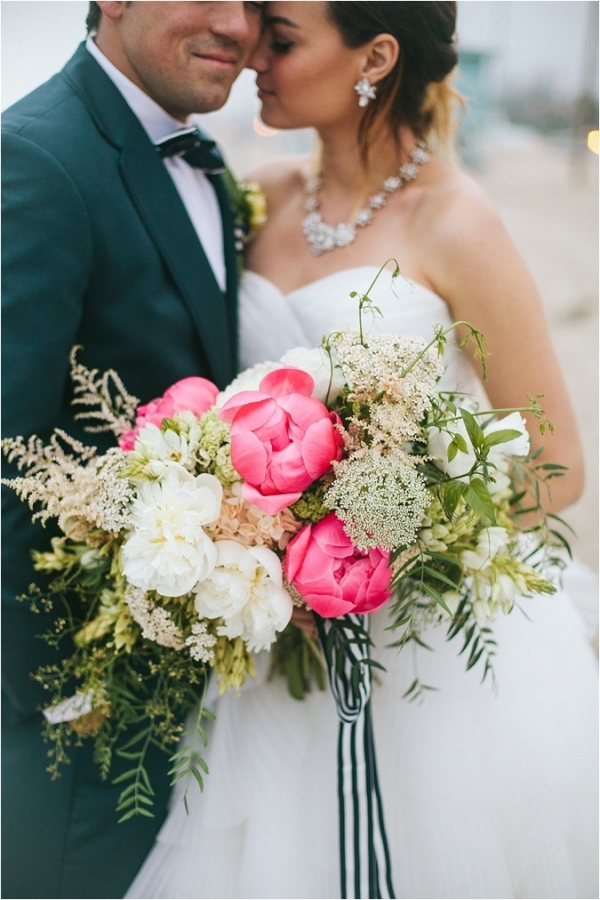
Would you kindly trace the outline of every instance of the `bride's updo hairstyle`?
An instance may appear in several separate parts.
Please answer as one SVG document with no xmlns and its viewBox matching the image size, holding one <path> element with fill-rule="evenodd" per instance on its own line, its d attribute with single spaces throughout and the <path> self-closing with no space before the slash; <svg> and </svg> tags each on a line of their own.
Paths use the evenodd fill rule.
<svg viewBox="0 0 600 900">
<path fill-rule="evenodd" d="M 399 60 L 393 70 L 377 84 L 377 100 L 367 107 L 361 125 L 359 136 L 363 160 L 366 164 L 369 146 L 374 136 L 387 127 L 396 135 L 401 125 L 409 126 L 418 137 L 430 143 L 447 156 L 452 156 L 452 139 L 463 105 L 462 98 L 451 84 L 458 57 L 455 40 L 457 2 L 372 2 L 328 2 L 326 6 L 329 18 L 339 31 L 346 47 L 356 49 L 382 33 L 394 35 L 400 46 Z"/>
</svg>

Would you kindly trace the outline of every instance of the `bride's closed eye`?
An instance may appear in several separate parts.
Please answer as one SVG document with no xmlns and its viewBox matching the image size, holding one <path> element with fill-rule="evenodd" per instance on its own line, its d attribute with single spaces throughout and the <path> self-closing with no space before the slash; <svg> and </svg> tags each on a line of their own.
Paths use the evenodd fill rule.
<svg viewBox="0 0 600 900">
<path fill-rule="evenodd" d="M 274 38 L 269 45 L 270 49 L 279 54 L 285 54 L 293 47 L 294 43 L 291 41 L 276 40 Z"/>
</svg>

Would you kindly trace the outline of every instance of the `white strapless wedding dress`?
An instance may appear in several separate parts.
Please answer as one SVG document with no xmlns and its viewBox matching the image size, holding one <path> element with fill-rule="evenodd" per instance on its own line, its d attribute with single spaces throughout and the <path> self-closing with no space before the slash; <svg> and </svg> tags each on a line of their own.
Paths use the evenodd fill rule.
<svg viewBox="0 0 600 900">
<path fill-rule="evenodd" d="M 497 694 L 472 671 L 466 674 L 456 641 L 446 644 L 443 628 L 425 635 L 435 652 L 419 651 L 416 662 L 423 682 L 437 687 L 420 706 L 401 699 L 414 677 L 414 652 L 390 650 L 385 609 L 372 616 L 371 632 L 386 671 L 373 693 L 374 731 L 396 895 L 400 898 L 598 898 L 598 731 L 597 662 L 580 615 L 565 593 L 524 602 L 530 621 L 518 611 L 495 623 Z M 192 786 L 188 816 L 176 788 L 169 816 L 146 863 L 127 896 L 137 898 L 339 898 L 336 774 L 337 715 L 329 693 L 314 692 L 303 703 L 290 698 L 282 680 L 266 681 L 267 653 L 262 653 L 257 678 L 237 696 L 231 693 L 213 702 L 217 715 L 206 756 L 210 769 L 203 795 Z M 285 295 L 254 272 L 244 275 L 241 294 L 241 365 L 280 358 L 292 346 L 317 346 L 325 333 L 357 323 L 357 302 L 348 294 L 367 290 L 378 269 L 365 267 L 336 273 Z M 372 326 L 381 331 L 431 337 L 434 323 L 451 323 L 445 302 L 421 285 L 383 275 L 371 295 L 383 314 Z M 481 390 L 474 373 L 462 353 L 450 351 L 445 383 L 469 391 Z"/>
</svg>

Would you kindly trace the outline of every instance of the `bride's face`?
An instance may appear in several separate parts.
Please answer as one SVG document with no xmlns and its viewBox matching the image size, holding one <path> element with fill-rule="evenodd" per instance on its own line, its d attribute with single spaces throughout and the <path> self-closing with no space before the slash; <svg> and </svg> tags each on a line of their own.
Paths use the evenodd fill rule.
<svg viewBox="0 0 600 900">
<path fill-rule="evenodd" d="M 264 4 L 265 11 L 264 28 L 261 40 L 248 65 L 257 71 L 258 94 L 262 104 L 261 117 L 266 124 L 276 128 L 329 127 L 347 121 L 359 121 L 360 114 L 354 85 L 358 79 L 365 55 L 361 48 L 351 49 L 345 46 L 337 29 L 326 16 L 326 2 L 268 2 Z"/>
</svg>

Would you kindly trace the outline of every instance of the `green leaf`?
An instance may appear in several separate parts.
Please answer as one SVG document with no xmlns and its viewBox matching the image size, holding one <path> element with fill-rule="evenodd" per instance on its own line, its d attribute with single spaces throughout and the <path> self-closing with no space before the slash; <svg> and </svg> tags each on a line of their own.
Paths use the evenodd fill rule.
<svg viewBox="0 0 600 900">
<path fill-rule="evenodd" d="M 440 487 L 440 499 L 445 513 L 448 518 L 452 518 L 458 504 L 468 486 L 460 481 L 453 480 L 447 482 Z"/>
<path fill-rule="evenodd" d="M 146 738 L 151 731 L 151 726 L 142 730 L 135 735 L 121 748 L 116 752 L 119 756 L 123 750 L 128 750 L 133 746 L 139 743 Z"/>
<path fill-rule="evenodd" d="M 428 566 L 423 566 L 423 571 L 428 574 L 433 578 L 446 584 L 453 589 L 457 589 L 458 585 L 450 579 L 443 573 Z"/>
<path fill-rule="evenodd" d="M 194 763 L 198 766 L 208 775 L 209 773 L 209 768 L 206 762 L 198 753 L 194 753 Z"/>
<path fill-rule="evenodd" d="M 475 512 L 480 516 L 488 520 L 492 525 L 496 525 L 495 507 L 492 498 L 486 485 L 482 479 L 476 477 L 471 479 L 464 496 L 466 502 L 471 508 Z"/>
<path fill-rule="evenodd" d="M 460 656 L 466 649 L 471 641 L 476 627 L 475 623 L 469 628 L 466 633 L 463 646 L 458 655 Z"/>
<path fill-rule="evenodd" d="M 498 430 L 485 435 L 484 442 L 485 447 L 489 448 L 495 445 L 507 442 L 522 436 L 521 432 L 515 429 L 501 429 L 503 430 Z"/>
<path fill-rule="evenodd" d="M 410 686 L 401 697 L 405 698 L 409 698 L 416 690 L 418 690 L 419 685 L 419 681 L 416 677 Z"/>
<path fill-rule="evenodd" d="M 138 773 L 138 769 L 132 769 L 120 774 L 120 775 L 113 779 L 112 783 L 116 785 L 136 777 Z"/>
<path fill-rule="evenodd" d="M 197 768 L 192 768 L 191 773 L 196 780 L 200 788 L 202 793 L 204 789 L 204 782 L 200 773 Z"/>
<path fill-rule="evenodd" d="M 460 414 L 464 422 L 467 432 L 472 444 L 475 449 L 482 449 L 485 441 L 485 436 L 482 430 L 473 415 L 464 408 L 459 408 Z"/>
<path fill-rule="evenodd" d="M 442 597 L 436 590 L 426 583 L 422 583 L 421 586 L 422 590 L 427 593 L 445 610 L 449 614 L 447 615 L 453 616 L 451 611 Z"/>
<path fill-rule="evenodd" d="M 459 450 L 464 454 L 468 454 L 469 450 L 467 443 L 464 438 L 460 433 L 455 433 L 453 437 L 452 444 L 456 446 L 457 450 Z M 449 462 L 451 458 L 448 456 Z"/>
<path fill-rule="evenodd" d="M 128 820 L 137 815 L 141 815 L 150 818 L 154 818 L 154 813 L 147 809 L 140 807 L 131 810 L 119 818 L 118 821 L 119 824 L 124 822 Z"/>
<path fill-rule="evenodd" d="M 127 805 L 123 803 L 128 797 L 131 793 L 135 792 L 137 788 L 137 783 L 133 782 L 120 793 L 119 798 L 119 805 Z"/>
<path fill-rule="evenodd" d="M 479 660 L 485 649 L 483 645 L 475 655 L 471 654 L 467 666 L 467 671 L 474 667 Z"/>
</svg>

